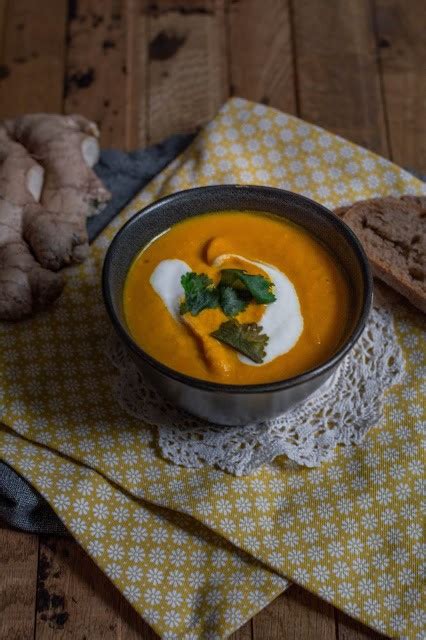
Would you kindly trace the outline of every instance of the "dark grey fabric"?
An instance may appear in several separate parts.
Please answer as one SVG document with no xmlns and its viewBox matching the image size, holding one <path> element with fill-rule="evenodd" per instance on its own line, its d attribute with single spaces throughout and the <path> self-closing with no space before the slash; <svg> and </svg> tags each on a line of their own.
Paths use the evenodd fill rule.
<svg viewBox="0 0 426 640">
<path fill-rule="evenodd" d="M 0 517 L 11 526 L 24 531 L 41 534 L 53 534 L 62 535 L 66 534 L 66 529 L 49 505 L 38 492 L 10 467 L 6 463 L 0 462 Z"/>
<path fill-rule="evenodd" d="M 156 145 L 145 149 L 127 153 L 119 150 L 103 150 L 99 162 L 94 169 L 112 194 L 112 198 L 104 210 L 88 221 L 88 231 L 91 242 L 110 221 L 129 201 L 137 191 L 144 187 L 150 180 L 166 166 L 180 153 L 187 147 L 194 137 L 193 135 L 175 135 Z"/>
<path fill-rule="evenodd" d="M 100 162 L 95 166 L 95 171 L 112 193 L 112 199 L 103 211 L 88 221 L 88 231 L 91 242 L 135 194 L 180 153 L 186 148 L 193 138 L 193 135 L 177 135 L 169 138 L 162 143 L 145 149 L 127 153 L 117 150 L 106 150 L 101 153 Z M 11 526 L 29 532 L 41 534 L 66 534 L 65 527 L 41 495 L 7 464 L 0 461 L 0 517 Z"/>
</svg>

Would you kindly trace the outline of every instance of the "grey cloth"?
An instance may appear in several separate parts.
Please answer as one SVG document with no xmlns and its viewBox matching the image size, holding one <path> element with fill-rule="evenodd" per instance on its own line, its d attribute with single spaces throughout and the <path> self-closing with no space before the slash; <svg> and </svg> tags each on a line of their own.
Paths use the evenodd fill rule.
<svg viewBox="0 0 426 640">
<path fill-rule="evenodd" d="M 0 462 L 0 518 L 12 527 L 32 533 L 65 535 L 67 530 L 46 501 L 37 491 L 9 466 L 5 462 Z"/>
<path fill-rule="evenodd" d="M 177 135 L 167 139 L 162 143 L 149 148 L 128 153 L 117 150 L 106 150 L 101 153 L 100 162 L 94 167 L 97 174 L 112 193 L 112 199 L 103 211 L 88 221 L 89 240 L 93 240 L 138 191 L 188 146 L 194 136 L 190 135 Z M 12 527 L 25 531 L 40 534 L 52 534 L 67 535 L 66 529 L 44 498 L 28 483 L 8 465 L 0 461 L 0 518 Z"/>
<path fill-rule="evenodd" d="M 194 137 L 193 135 L 174 135 L 160 144 L 145 149 L 127 153 L 119 150 L 106 150 L 102 151 L 99 163 L 95 166 L 95 171 L 112 194 L 112 198 L 104 210 L 87 221 L 90 242 L 101 232 L 110 221 L 129 201 L 144 186 L 187 147 Z"/>
</svg>

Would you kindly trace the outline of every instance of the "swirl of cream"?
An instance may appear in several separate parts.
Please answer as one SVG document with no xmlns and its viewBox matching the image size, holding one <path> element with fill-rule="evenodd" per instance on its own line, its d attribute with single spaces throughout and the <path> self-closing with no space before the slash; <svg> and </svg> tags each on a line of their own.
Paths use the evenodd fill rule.
<svg viewBox="0 0 426 640">
<path fill-rule="evenodd" d="M 270 338 L 265 348 L 266 356 L 260 365 L 255 363 L 244 355 L 237 355 L 242 363 L 254 366 L 261 366 L 290 351 L 298 341 L 303 331 L 304 324 L 299 301 L 295 287 L 285 274 L 271 265 L 261 262 L 252 261 L 235 254 L 224 254 L 217 257 L 213 262 L 214 266 L 219 266 L 225 262 L 236 258 L 249 264 L 257 266 L 266 273 L 274 284 L 274 292 L 276 299 L 273 303 L 267 305 L 261 320 L 263 331 Z"/>
<path fill-rule="evenodd" d="M 240 361 L 251 366 L 261 366 L 290 351 L 295 345 L 302 334 L 304 325 L 297 293 L 294 286 L 284 273 L 267 263 L 252 261 L 236 254 L 223 254 L 214 259 L 213 266 L 220 266 L 225 262 L 236 258 L 250 264 L 258 267 L 265 272 L 274 284 L 274 292 L 276 299 L 273 303 L 266 305 L 261 321 L 262 330 L 269 338 L 266 348 L 266 356 L 261 364 L 257 364 L 245 356 L 238 354 Z M 185 294 L 181 282 L 182 275 L 190 271 L 191 267 L 179 259 L 168 259 L 160 262 L 152 273 L 150 280 L 151 285 L 162 300 L 169 312 L 177 322 L 181 321 L 179 310 L 180 301 Z"/>
</svg>

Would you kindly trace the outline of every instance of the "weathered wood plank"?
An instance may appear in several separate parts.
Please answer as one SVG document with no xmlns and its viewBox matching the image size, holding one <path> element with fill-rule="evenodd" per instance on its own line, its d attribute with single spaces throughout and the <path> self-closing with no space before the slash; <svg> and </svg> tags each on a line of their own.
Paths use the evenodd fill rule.
<svg viewBox="0 0 426 640">
<path fill-rule="evenodd" d="M 130 150 L 145 146 L 147 142 L 147 135 L 148 75 L 148 42 L 146 4 L 145 0 L 127 0 L 127 25 L 126 29 L 127 43 L 127 68 L 128 76 L 126 106 L 127 110 L 126 119 L 126 148 Z"/>
<path fill-rule="evenodd" d="M 426 172 L 426 40 L 425 36 L 426 14 L 426 2 L 416 2 L 409 6 L 402 0 L 375 0 L 375 23 L 382 75 L 382 82 L 392 157 L 396 163 Z"/>
<path fill-rule="evenodd" d="M 315 640 L 335 640 L 335 624 L 333 607 L 315 597 L 306 591 L 296 586 L 292 586 L 253 619 L 253 640 L 298 640 L 315 638 Z"/>
<path fill-rule="evenodd" d="M 229 10 L 229 59 L 231 93 L 244 98 L 270 105 L 289 113 L 296 114 L 296 99 L 294 79 L 294 65 L 289 4 L 288 0 L 265 0 L 261 3 L 256 0 L 246 0 L 242 2 L 231 2 Z"/>
<path fill-rule="evenodd" d="M 36 594 L 36 584 L 38 553 L 38 536 L 19 532 L 10 529 L 0 522 L 0 638 L 10 640 L 32 640 L 34 636 L 34 618 Z"/>
<path fill-rule="evenodd" d="M 293 4 L 293 12 L 299 105 L 301 117 L 326 128 L 384 155 L 388 155 L 388 149 L 373 26 L 373 17 L 369 0 L 349 0 L 342 2 L 300 0 Z"/>
<path fill-rule="evenodd" d="M 385 640 L 386 637 L 378 633 L 355 620 L 349 617 L 336 609 L 336 621 L 337 629 L 336 640 Z"/>
<path fill-rule="evenodd" d="M 191 2 L 187 0 L 178 4 L 168 1 L 150 2 L 148 10 L 148 37 L 149 41 L 148 56 L 149 91 L 148 96 L 148 132 L 150 142 L 156 142 L 173 133 L 194 131 L 213 117 L 228 95 L 228 82 L 226 52 L 225 14 L 223 2 L 211 0 Z"/>
<path fill-rule="evenodd" d="M 67 0 L 44 0 L 42 13 L 39 4 L 30 0 L 15 0 L 6 3 L 5 24 L 0 62 L 0 118 L 8 117 L 32 111 L 61 111 L 62 103 L 67 5 Z"/>
<path fill-rule="evenodd" d="M 252 630 L 253 620 L 250 620 L 246 623 L 239 629 L 230 636 L 228 640 L 253 640 L 253 632 Z"/>
<path fill-rule="evenodd" d="M 5 26 L 6 16 L 6 12 L 7 0 L 0 0 L 0 59 L 3 59 L 3 39 Z"/>
<path fill-rule="evenodd" d="M 110 640 L 157 640 L 157 636 L 143 621 L 89 557 L 75 542 L 64 538 L 45 537 L 40 539 L 40 559 L 38 571 L 36 629 L 35 640 L 54 640 L 84 638 Z"/>
<path fill-rule="evenodd" d="M 139 22 L 136 18 L 140 10 L 139 4 L 132 0 L 81 0 L 71 4 L 72 9 L 69 16 L 67 62 L 64 104 L 65 113 L 78 112 L 97 122 L 101 130 L 101 146 L 126 148 L 137 147 L 145 142 L 143 134 L 139 140 L 139 125 L 135 119 L 139 117 L 139 104 L 136 100 L 134 81 L 139 87 L 143 79 L 143 70 L 139 67 L 144 58 L 135 54 L 139 42 L 142 48 L 146 43 L 140 38 L 136 26 Z"/>
</svg>

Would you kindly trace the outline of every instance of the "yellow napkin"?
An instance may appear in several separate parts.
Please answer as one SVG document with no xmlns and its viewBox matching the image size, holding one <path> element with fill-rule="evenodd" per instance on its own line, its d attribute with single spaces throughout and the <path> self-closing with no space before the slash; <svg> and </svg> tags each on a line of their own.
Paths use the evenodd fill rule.
<svg viewBox="0 0 426 640">
<path fill-rule="evenodd" d="M 97 240 L 86 263 L 70 272 L 67 288 L 56 308 L 25 323 L 0 326 L 1 395 L 5 396 L 0 418 L 10 429 L 0 430 L 0 454 L 42 492 L 75 536 L 143 616 L 166 638 L 223 638 L 275 596 L 286 584 L 280 576 L 287 576 L 362 621 L 394 637 L 419 638 L 422 631 L 420 562 L 422 557 L 421 480 L 423 461 L 420 446 L 423 409 L 420 368 L 424 364 L 422 317 L 407 307 L 396 312 L 395 322 L 407 362 L 407 381 L 387 394 L 384 423 L 370 433 L 361 447 L 341 448 L 332 461 L 315 470 L 287 468 L 279 459 L 247 478 L 236 478 L 214 469 L 191 470 L 174 466 L 159 457 L 147 430 L 121 411 L 111 394 L 111 369 L 103 353 L 108 326 L 100 297 L 99 276 L 104 252 L 116 230 L 138 209 L 159 196 L 187 187 L 226 182 L 267 184 L 298 191 L 332 207 L 374 195 L 426 192 L 422 183 L 391 163 L 316 127 L 263 106 L 236 99 L 229 101 L 186 151 L 153 180 Z"/>
</svg>

